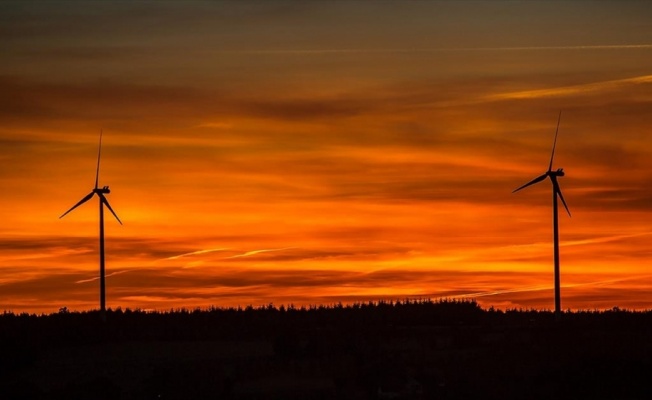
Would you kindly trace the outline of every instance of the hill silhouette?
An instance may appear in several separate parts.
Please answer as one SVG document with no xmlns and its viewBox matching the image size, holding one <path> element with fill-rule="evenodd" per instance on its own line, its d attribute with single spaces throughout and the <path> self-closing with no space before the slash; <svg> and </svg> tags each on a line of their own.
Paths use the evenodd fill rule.
<svg viewBox="0 0 652 400">
<path fill-rule="evenodd" d="M 558 323 L 551 311 L 482 309 L 473 301 L 438 300 L 408 300 L 311 307 L 272 306 L 238 308 L 182 309 L 156 313 L 125 309 L 108 310 L 106 324 L 101 321 L 98 311 L 69 313 L 65 308 L 51 315 L 0 314 L 0 383 L 2 398 L 17 399 L 375 399 L 385 398 L 406 399 L 551 399 L 599 398 L 652 399 L 649 377 L 652 370 L 652 313 L 621 310 L 565 312 Z"/>
</svg>

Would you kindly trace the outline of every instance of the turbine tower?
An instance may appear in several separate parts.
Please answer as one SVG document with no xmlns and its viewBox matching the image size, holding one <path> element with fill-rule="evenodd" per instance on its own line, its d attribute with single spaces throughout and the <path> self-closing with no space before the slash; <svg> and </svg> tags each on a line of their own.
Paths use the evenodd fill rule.
<svg viewBox="0 0 652 400">
<path fill-rule="evenodd" d="M 104 194 L 110 193 L 109 187 L 105 186 L 101 188 L 98 187 L 102 137 L 102 130 L 100 136 L 96 174 L 95 185 L 93 190 L 67 211 L 58 218 L 62 218 L 73 210 L 89 200 L 95 195 L 97 195 L 99 199 L 99 234 L 100 256 L 100 314 L 103 321 L 106 317 L 105 292 L 105 261 L 104 238 L 104 206 L 106 206 L 120 224 L 122 225 L 122 223 L 110 205 Z"/>
<path fill-rule="evenodd" d="M 513 191 L 513 193 L 549 178 L 552 184 L 553 220 L 553 235 L 554 257 L 554 282 L 555 286 L 554 290 L 555 298 L 555 316 L 558 320 L 561 316 L 560 272 L 559 246 L 558 211 L 558 198 L 560 199 L 570 218 L 571 214 L 562 194 L 557 178 L 565 175 L 562 167 L 553 172 L 552 168 L 561 114 L 560 110 L 550 161 L 548 170 L 544 174 L 521 186 Z"/>
</svg>

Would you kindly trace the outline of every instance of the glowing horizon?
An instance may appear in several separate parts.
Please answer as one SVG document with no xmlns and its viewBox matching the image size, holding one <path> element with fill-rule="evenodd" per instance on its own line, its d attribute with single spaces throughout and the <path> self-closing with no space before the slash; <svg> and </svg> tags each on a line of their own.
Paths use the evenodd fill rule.
<svg viewBox="0 0 652 400">
<path fill-rule="evenodd" d="M 98 218 L 95 198 L 60 220 L 59 216 L 93 188 L 99 129 L 104 131 L 99 186 L 110 185 L 108 199 L 124 226 L 105 215 L 108 307 L 156 309 L 283 304 L 303 305 L 405 298 L 475 298 L 482 306 L 553 308 L 551 204 L 549 181 L 512 196 L 511 191 L 547 170 L 558 111 L 563 110 L 554 164 L 567 172 L 559 181 L 573 218 L 560 213 L 562 309 L 652 308 L 652 282 L 650 275 L 652 144 L 647 134 L 650 124 L 652 41 L 648 7 L 637 4 L 434 2 L 305 4 L 279 1 L 145 5 L 115 2 L 91 3 L 70 10 L 52 2 L 7 3 L 0 24 L 5 63 L 0 67 L 0 120 L 0 182 L 6 194 L 0 201 L 0 310 L 37 312 L 98 309 Z"/>
</svg>

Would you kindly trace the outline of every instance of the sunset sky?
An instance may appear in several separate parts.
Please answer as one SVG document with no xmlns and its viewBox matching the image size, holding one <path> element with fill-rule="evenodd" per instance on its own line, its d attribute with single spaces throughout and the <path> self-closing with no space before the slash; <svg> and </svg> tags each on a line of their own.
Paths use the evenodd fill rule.
<svg viewBox="0 0 652 400">
<path fill-rule="evenodd" d="M 327 1 L 149 2 L 4 2 L 0 3 L 0 311 L 53 312 L 64 306 L 76 311 L 98 308 L 98 206 L 96 198 L 59 220 L 59 216 L 93 189 L 99 132 L 104 132 L 100 185 L 110 185 L 108 199 L 124 225 L 106 214 L 107 306 L 163 310 L 183 307 L 334 304 L 383 299 L 428 298 L 471 298 L 488 307 L 553 309 L 551 186 L 548 180 L 513 195 L 511 191 L 547 170 L 558 113 L 562 111 L 554 168 L 563 167 L 567 175 L 559 181 L 573 217 L 560 213 L 562 309 L 652 308 L 652 9 L 648 2 Z"/>
</svg>

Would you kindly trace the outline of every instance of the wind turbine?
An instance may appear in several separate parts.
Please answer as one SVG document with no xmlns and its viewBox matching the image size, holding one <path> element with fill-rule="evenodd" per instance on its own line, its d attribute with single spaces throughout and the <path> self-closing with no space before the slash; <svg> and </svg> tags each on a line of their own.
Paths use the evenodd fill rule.
<svg viewBox="0 0 652 400">
<path fill-rule="evenodd" d="M 95 195 L 97 195 L 99 199 L 99 234 L 100 256 L 100 313 L 102 320 L 105 320 L 105 261 L 104 238 L 104 206 L 106 206 L 120 224 L 122 225 L 122 223 L 110 205 L 104 194 L 110 193 L 110 190 L 108 186 L 98 187 L 102 137 L 102 130 L 100 136 L 96 174 L 95 185 L 92 191 L 67 211 L 58 218 L 62 218 L 73 210 L 89 200 Z"/>
<path fill-rule="evenodd" d="M 548 170 L 544 174 L 521 186 L 513 191 L 513 193 L 549 178 L 552 184 L 553 206 L 553 234 L 554 256 L 554 280 L 555 286 L 554 290 L 555 298 L 555 315 L 558 320 L 561 315 L 560 275 L 559 244 L 558 219 L 558 198 L 561 200 L 570 218 L 571 214 L 562 194 L 557 178 L 565 175 L 562 167 L 553 172 L 552 168 L 561 114 L 560 110 L 551 157 Z"/>
</svg>

